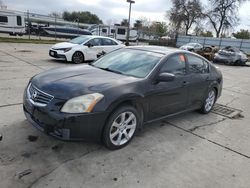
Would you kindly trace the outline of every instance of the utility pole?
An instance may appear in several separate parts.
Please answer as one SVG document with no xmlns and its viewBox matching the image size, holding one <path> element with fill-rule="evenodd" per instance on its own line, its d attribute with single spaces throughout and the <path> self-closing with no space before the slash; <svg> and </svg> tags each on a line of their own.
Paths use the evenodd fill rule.
<svg viewBox="0 0 250 188">
<path fill-rule="evenodd" d="M 79 23 L 79 18 L 76 19 L 76 20 L 78 27 L 77 25 L 78 29 L 78 37 L 80 35 L 79 28 L 80 30 Z"/>
<path fill-rule="evenodd" d="M 55 13 L 55 28 L 54 26 L 55 30 L 55 42 L 57 38 L 57 33 L 56 28 L 57 30 L 56 25 L 57 19 L 57 15 Z"/>
<path fill-rule="evenodd" d="M 28 26 L 28 33 L 29 37 L 28 37 L 30 41 L 30 30 L 31 24 L 29 16 L 29 10 L 27 10 L 27 14 Z"/>
<path fill-rule="evenodd" d="M 129 14 L 128 25 L 127 32 L 126 43 L 127 47 L 129 44 L 130 30 L 130 23 L 131 11 L 131 7 L 134 2 L 135 4 L 135 1 L 133 0 L 127 0 L 127 1 L 129 4 Z"/>
</svg>

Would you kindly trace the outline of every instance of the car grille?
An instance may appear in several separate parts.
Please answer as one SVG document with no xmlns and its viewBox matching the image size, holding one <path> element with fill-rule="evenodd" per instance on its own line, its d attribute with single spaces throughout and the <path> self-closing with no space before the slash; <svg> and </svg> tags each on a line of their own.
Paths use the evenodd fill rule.
<svg viewBox="0 0 250 188">
<path fill-rule="evenodd" d="M 48 105 L 50 101 L 54 98 L 53 96 L 46 93 L 38 89 L 31 84 L 28 87 L 27 91 L 28 97 L 31 103 L 35 105 L 35 106 L 39 106 L 44 107 Z"/>
</svg>

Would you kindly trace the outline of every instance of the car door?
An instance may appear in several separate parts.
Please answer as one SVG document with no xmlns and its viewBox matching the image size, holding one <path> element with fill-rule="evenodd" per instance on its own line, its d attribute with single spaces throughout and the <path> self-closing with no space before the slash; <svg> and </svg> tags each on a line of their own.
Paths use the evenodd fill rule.
<svg viewBox="0 0 250 188">
<path fill-rule="evenodd" d="M 183 54 L 176 54 L 171 56 L 164 62 L 157 75 L 161 73 L 171 73 L 175 75 L 175 80 L 168 82 L 164 82 L 154 83 L 150 85 L 150 87 L 149 108 L 150 120 L 158 118 L 181 111 L 185 110 L 188 100 L 188 90 L 189 76 L 187 73 L 187 69 L 185 57 Z"/>
<path fill-rule="evenodd" d="M 88 60 L 93 60 L 97 59 L 98 55 L 98 54 L 102 53 L 104 49 L 103 48 L 102 42 L 102 38 L 94 38 L 90 40 L 84 45 L 89 47 L 87 48 L 86 49 L 84 55 L 85 55 L 85 59 Z"/>
<path fill-rule="evenodd" d="M 104 52 L 107 53 L 108 53 L 117 49 L 121 47 L 116 43 L 116 42 L 112 40 L 107 38 L 103 38 L 102 40 L 103 48 Z"/>
<path fill-rule="evenodd" d="M 204 99 L 204 97 L 207 93 L 210 82 L 209 80 L 210 76 L 209 69 L 209 64 L 202 58 L 192 54 L 186 54 L 186 56 L 188 64 L 188 70 L 191 77 L 190 86 L 190 90 L 189 105 L 194 107 L 198 107 L 201 106 Z"/>
</svg>

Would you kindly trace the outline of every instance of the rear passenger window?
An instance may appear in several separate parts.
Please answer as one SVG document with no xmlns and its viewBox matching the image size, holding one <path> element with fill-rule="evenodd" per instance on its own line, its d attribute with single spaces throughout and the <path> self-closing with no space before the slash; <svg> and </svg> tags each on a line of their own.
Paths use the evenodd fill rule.
<svg viewBox="0 0 250 188">
<path fill-rule="evenodd" d="M 184 55 L 180 54 L 176 55 L 174 55 L 170 57 L 169 58 L 163 66 L 160 71 L 161 73 L 165 72 L 170 73 L 177 75 L 185 75 L 186 73 L 186 64 Z"/>
<path fill-rule="evenodd" d="M 125 35 L 126 31 L 125 29 L 118 28 L 117 33 L 117 34 L 121 35 Z"/>
<path fill-rule="evenodd" d="M 107 33 L 107 29 L 102 29 L 102 33 Z"/>
<path fill-rule="evenodd" d="M 193 55 L 187 54 L 187 57 L 189 65 L 189 71 L 192 73 L 198 73 L 202 74 L 210 72 L 209 71 L 209 67 L 207 62 L 201 58 L 198 57 Z"/>
<path fill-rule="evenodd" d="M 102 42 L 100 38 L 95 38 L 91 40 L 87 43 L 94 45 L 92 46 L 101 46 L 102 44 Z"/>
<path fill-rule="evenodd" d="M 8 23 L 8 17 L 6 16 L 0 16 L 0 22 L 3 23 Z"/>
<path fill-rule="evenodd" d="M 22 25 L 22 20 L 21 16 L 17 16 L 17 25 L 20 26 Z"/>
<path fill-rule="evenodd" d="M 102 39 L 103 41 L 103 45 L 117 45 L 117 43 L 112 40 L 108 39 Z"/>
</svg>

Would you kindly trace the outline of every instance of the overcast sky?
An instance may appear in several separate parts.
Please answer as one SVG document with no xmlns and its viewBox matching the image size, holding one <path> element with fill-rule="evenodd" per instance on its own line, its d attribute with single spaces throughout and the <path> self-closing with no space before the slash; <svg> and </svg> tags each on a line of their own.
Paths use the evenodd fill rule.
<svg viewBox="0 0 250 188">
<path fill-rule="evenodd" d="M 124 18 L 128 18 L 128 3 L 124 0 L 38 0 L 2 0 L 8 7 L 10 9 L 22 11 L 26 11 L 29 9 L 30 12 L 32 12 L 44 14 L 48 14 L 54 11 L 61 12 L 65 10 L 70 11 L 89 11 L 96 14 L 106 23 L 113 21 L 120 22 Z M 135 0 L 136 2 L 132 7 L 132 21 L 133 21 L 142 17 L 146 17 L 153 21 L 166 21 L 165 17 L 165 13 L 171 6 L 171 0 Z M 238 26 L 238 30 L 240 28 L 250 29 L 250 2 L 248 1 L 242 5 L 239 11 L 240 22 L 240 26 Z"/>
</svg>

